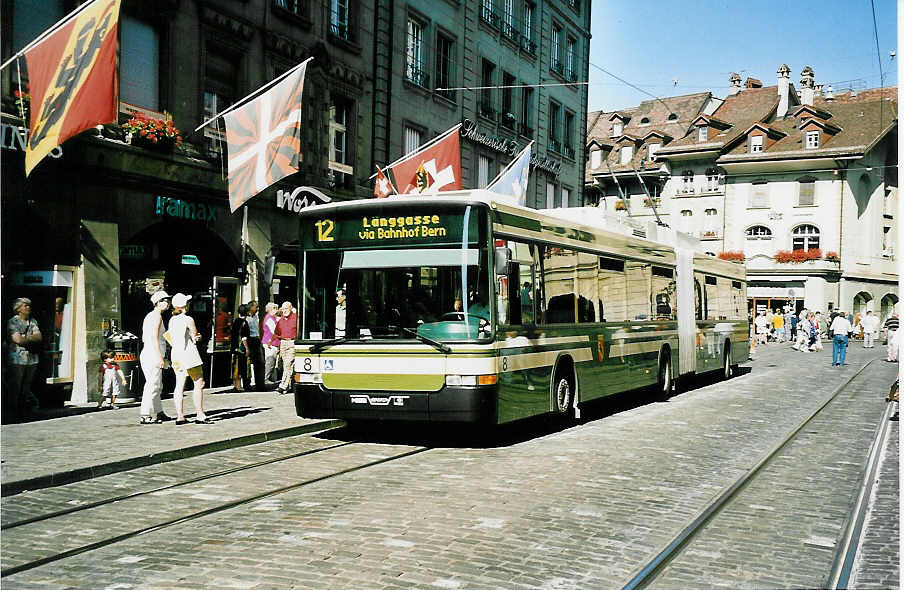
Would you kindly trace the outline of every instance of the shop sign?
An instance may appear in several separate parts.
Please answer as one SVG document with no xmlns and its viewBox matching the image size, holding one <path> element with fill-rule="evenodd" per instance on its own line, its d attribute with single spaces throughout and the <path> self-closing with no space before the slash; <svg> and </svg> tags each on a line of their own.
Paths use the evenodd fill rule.
<svg viewBox="0 0 904 590">
<path fill-rule="evenodd" d="M 2 149 L 25 152 L 27 141 L 27 135 L 28 129 L 4 123 L 0 126 L 0 144 L 2 144 Z M 60 146 L 56 146 L 50 153 L 50 157 L 58 159 L 63 155 L 63 151 Z"/>
<path fill-rule="evenodd" d="M 281 189 L 276 191 L 276 204 L 278 209 L 284 209 L 290 212 L 299 213 L 305 208 L 314 205 L 331 202 L 331 198 L 311 187 L 303 186 L 295 188 L 291 193 Z"/>
<path fill-rule="evenodd" d="M 155 214 L 160 217 L 172 217 L 209 223 L 216 222 L 217 210 L 212 206 L 201 203 L 194 203 L 182 200 L 158 195 L 156 198 Z"/>
<path fill-rule="evenodd" d="M 461 134 L 464 138 L 513 157 L 518 153 L 518 146 L 515 141 L 506 138 L 491 136 L 485 133 L 481 133 L 476 122 L 469 119 L 464 119 L 462 123 L 462 129 Z"/>
<path fill-rule="evenodd" d="M 520 149 L 515 141 L 506 138 L 491 136 L 485 133 L 481 133 L 476 122 L 469 119 L 463 119 L 461 135 L 466 139 L 490 148 L 514 158 Z M 556 176 L 560 173 L 562 164 L 560 161 L 552 160 L 537 153 L 531 153 L 530 166 Z"/>
<path fill-rule="evenodd" d="M 13 274 L 12 280 L 13 286 L 22 287 L 48 287 L 52 286 L 73 287 L 73 273 L 70 271 L 47 270 L 45 271 L 33 271 L 17 272 Z"/>
<path fill-rule="evenodd" d="M 200 265 L 201 263 L 196 255 L 181 255 L 181 263 L 184 265 Z"/>
<path fill-rule="evenodd" d="M 145 245 L 121 245 L 119 248 L 119 252 L 120 258 L 135 260 L 143 259 L 145 256 Z"/>
</svg>

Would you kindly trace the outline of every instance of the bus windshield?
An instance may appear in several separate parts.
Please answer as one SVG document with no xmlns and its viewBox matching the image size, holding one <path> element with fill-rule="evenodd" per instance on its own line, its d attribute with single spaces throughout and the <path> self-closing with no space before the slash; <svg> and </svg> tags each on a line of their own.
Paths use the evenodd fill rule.
<svg viewBox="0 0 904 590">
<path fill-rule="evenodd" d="M 472 340 L 490 337 L 492 332 L 488 288 L 490 283 L 486 249 L 471 248 L 414 248 L 307 252 L 303 337 L 309 339 L 345 338 L 358 340 L 379 339 L 411 339 L 415 334 L 438 341 Z"/>
</svg>

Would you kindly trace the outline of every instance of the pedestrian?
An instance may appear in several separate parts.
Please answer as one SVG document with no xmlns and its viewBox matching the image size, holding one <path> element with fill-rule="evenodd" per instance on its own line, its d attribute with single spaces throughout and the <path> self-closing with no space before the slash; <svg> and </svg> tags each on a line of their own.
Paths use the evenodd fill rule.
<svg viewBox="0 0 904 590">
<path fill-rule="evenodd" d="M 260 320 L 258 316 L 259 306 L 257 300 L 253 300 L 248 303 L 248 314 L 246 318 L 248 326 L 249 334 L 247 338 L 247 344 L 248 354 L 252 370 L 255 391 L 262 391 L 266 390 L 265 383 L 264 354 L 262 346 Z"/>
<path fill-rule="evenodd" d="M 274 333 L 279 316 L 279 308 L 274 302 L 268 302 L 265 307 L 266 314 L 263 321 L 262 332 L 262 344 L 264 349 L 265 363 L 265 367 L 264 371 L 266 384 L 272 383 L 277 381 L 276 374 L 276 365 L 279 358 L 279 343 Z"/>
<path fill-rule="evenodd" d="M 760 311 L 755 320 L 753 321 L 756 328 L 756 334 L 757 344 L 766 344 L 769 327 L 764 310 Z"/>
<path fill-rule="evenodd" d="M 887 346 L 887 356 L 886 361 L 891 362 L 895 362 L 898 356 L 897 333 L 899 330 L 899 321 L 898 314 L 893 312 L 886 320 L 884 326 L 886 330 Z"/>
<path fill-rule="evenodd" d="M 194 386 L 193 399 L 196 413 L 195 424 L 212 424 L 203 409 L 203 391 L 205 384 L 203 376 L 203 365 L 196 344 L 201 338 L 194 320 L 187 312 L 188 302 L 192 297 L 178 292 L 172 299 L 173 315 L 169 322 L 167 333 L 172 346 L 171 357 L 172 365 L 176 375 L 176 384 L 174 392 L 174 400 L 177 412 L 176 425 L 183 425 L 188 423 L 184 413 L 184 389 L 187 378 L 191 378 Z"/>
<path fill-rule="evenodd" d="M 238 306 L 236 318 L 232 321 L 231 346 L 234 388 L 236 392 L 243 392 L 249 388 L 247 371 L 248 367 L 248 345 L 247 340 L 250 333 L 246 317 L 248 312 L 248 306 L 244 304 Z"/>
<path fill-rule="evenodd" d="M 110 350 L 106 350 L 101 353 L 101 364 L 98 375 L 98 388 L 101 393 L 101 398 L 98 403 L 97 408 L 103 407 L 105 400 L 109 399 L 111 409 L 117 409 L 116 401 L 121 391 L 121 387 L 126 387 L 126 378 L 120 366 L 115 361 L 115 353 Z"/>
<path fill-rule="evenodd" d="M 840 312 L 830 327 L 830 329 L 833 334 L 833 347 L 832 366 L 844 366 L 849 335 L 852 330 L 851 322 Z"/>
<path fill-rule="evenodd" d="M 139 358 L 141 369 L 145 379 L 140 412 L 140 424 L 153 424 L 173 420 L 163 412 L 161 398 L 163 386 L 162 373 L 166 365 L 165 356 L 167 344 L 164 335 L 162 313 L 168 309 L 170 296 L 162 289 L 151 294 L 151 302 L 154 307 L 145 317 L 142 324 L 142 348 Z"/>
<path fill-rule="evenodd" d="M 799 317 L 795 314 L 789 314 L 788 322 L 786 320 L 786 326 L 790 325 L 791 332 L 790 339 L 791 341 L 796 343 L 797 335 L 797 328 L 799 321 Z"/>
<path fill-rule="evenodd" d="M 280 317 L 274 332 L 279 341 L 279 354 L 282 361 L 283 373 L 277 392 L 281 395 L 289 392 L 293 373 L 294 354 L 295 352 L 294 345 L 297 334 L 297 315 L 294 310 L 291 302 L 286 301 L 282 304 Z"/>
<path fill-rule="evenodd" d="M 822 339 L 824 334 L 827 333 L 827 325 L 822 317 L 821 312 L 817 311 L 812 314 L 812 323 L 815 329 L 814 332 L 814 336 L 811 343 L 811 351 L 819 351 L 823 350 Z"/>
<path fill-rule="evenodd" d="M 7 323 L 9 374 L 8 389 L 5 409 L 14 421 L 20 421 L 32 415 L 39 408 L 39 403 L 32 390 L 32 384 L 38 369 L 43 341 L 43 337 L 37 322 L 31 315 L 31 300 L 27 298 L 17 298 L 13 305 L 14 314 Z"/>
<path fill-rule="evenodd" d="M 863 331 L 863 344 L 864 348 L 873 348 L 876 334 L 878 332 L 879 318 L 873 314 L 872 310 L 868 310 L 865 317 L 862 318 L 861 323 Z"/>
<path fill-rule="evenodd" d="M 773 316 L 772 325 L 775 335 L 775 340 L 780 343 L 784 342 L 784 336 L 785 330 L 784 325 L 784 316 L 777 309 L 776 312 Z"/>
</svg>

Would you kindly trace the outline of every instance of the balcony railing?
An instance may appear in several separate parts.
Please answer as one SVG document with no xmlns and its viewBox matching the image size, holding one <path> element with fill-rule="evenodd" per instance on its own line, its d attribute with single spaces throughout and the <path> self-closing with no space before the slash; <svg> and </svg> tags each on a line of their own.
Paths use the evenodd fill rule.
<svg viewBox="0 0 904 590">
<path fill-rule="evenodd" d="M 548 147 L 553 151 L 560 153 L 562 153 L 562 145 L 559 141 L 554 139 L 550 139 L 548 143 Z"/>
<path fill-rule="evenodd" d="M 480 15 L 483 22 L 495 28 L 499 28 L 500 18 L 497 14 L 494 13 L 490 7 L 486 6 L 482 6 Z"/>
<path fill-rule="evenodd" d="M 534 134 L 534 129 L 525 123 L 520 123 L 518 130 L 519 134 L 525 137 L 533 138 Z"/>
<path fill-rule="evenodd" d="M 514 114 L 509 112 L 505 112 L 500 114 L 499 121 L 502 126 L 512 130 L 516 130 L 517 124 Z"/>
<path fill-rule="evenodd" d="M 483 117 L 491 120 L 496 121 L 497 116 L 497 112 L 492 106 L 491 102 L 481 102 L 479 109 L 479 114 Z"/>
<path fill-rule="evenodd" d="M 536 43 L 531 40 L 530 36 L 522 33 L 521 38 L 520 46 L 522 50 L 532 55 L 536 56 L 537 50 Z"/>
<path fill-rule="evenodd" d="M 564 77 L 564 63 L 560 60 L 552 60 L 551 65 L 551 70 Z"/>
<path fill-rule="evenodd" d="M 564 145 L 562 149 L 562 153 L 568 158 L 573 159 L 575 158 L 575 149 L 572 147 L 568 145 Z"/>
<path fill-rule="evenodd" d="M 520 34 L 513 24 L 507 22 L 503 19 L 501 26 L 501 32 L 504 37 L 517 42 Z"/>
<path fill-rule="evenodd" d="M 409 61 L 406 67 L 405 78 L 408 81 L 424 88 L 429 88 L 429 75 L 422 61 Z"/>
<path fill-rule="evenodd" d="M 346 41 L 351 41 L 351 36 L 349 27 L 345 23 L 331 22 L 330 25 L 330 33 L 335 36 Z"/>
</svg>

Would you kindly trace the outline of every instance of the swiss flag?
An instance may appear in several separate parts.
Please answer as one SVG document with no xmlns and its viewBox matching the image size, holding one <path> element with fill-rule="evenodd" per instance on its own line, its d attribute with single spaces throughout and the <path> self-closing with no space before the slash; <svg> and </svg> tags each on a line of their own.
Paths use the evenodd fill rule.
<svg viewBox="0 0 904 590">
<path fill-rule="evenodd" d="M 441 191 L 461 190 L 461 179 L 460 137 L 457 127 L 454 132 L 426 148 L 417 150 L 401 162 L 391 167 L 397 186 L 402 187 L 401 194 L 431 194 Z"/>
<path fill-rule="evenodd" d="M 385 198 L 396 192 L 389 179 L 379 167 L 377 167 L 377 172 L 374 190 L 374 198 Z"/>
</svg>

